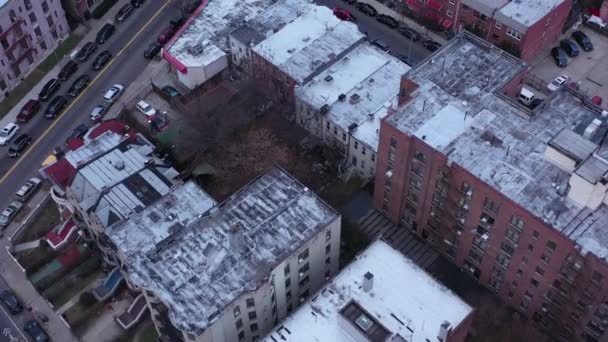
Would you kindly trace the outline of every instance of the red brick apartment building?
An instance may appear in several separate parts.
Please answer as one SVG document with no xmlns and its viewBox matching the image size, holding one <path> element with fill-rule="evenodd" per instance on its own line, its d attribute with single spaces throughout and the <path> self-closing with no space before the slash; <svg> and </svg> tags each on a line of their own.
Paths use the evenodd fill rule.
<svg viewBox="0 0 608 342">
<path fill-rule="evenodd" d="M 428 60 L 405 74 L 402 79 L 398 105 L 381 123 L 375 184 L 374 205 L 391 219 L 425 239 L 456 264 L 506 302 L 564 341 L 608 341 L 608 265 L 605 260 L 608 255 L 608 143 L 606 139 L 608 113 L 584 104 L 581 96 L 569 90 L 558 91 L 532 113 L 513 101 L 527 68 L 526 64 L 468 33 L 462 33 Z"/>
<path fill-rule="evenodd" d="M 447 29 L 459 32 L 463 29 L 467 30 L 527 61 L 532 59 L 555 42 L 561 34 L 572 5 L 572 0 L 533 0 L 529 1 L 515 0 L 422 0 L 404 0 L 407 6 L 413 15 L 438 24 Z"/>
</svg>

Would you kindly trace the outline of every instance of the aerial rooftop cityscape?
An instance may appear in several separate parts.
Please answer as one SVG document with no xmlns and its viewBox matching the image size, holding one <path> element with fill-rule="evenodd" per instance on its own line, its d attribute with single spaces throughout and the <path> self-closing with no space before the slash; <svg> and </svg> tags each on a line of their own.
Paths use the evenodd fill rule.
<svg viewBox="0 0 608 342">
<path fill-rule="evenodd" d="M 608 97 L 608 0 L 581 2 L 562 0 L 502 1 L 478 0 L 196 0 L 146 1 L 140 0 L 32 1 L 0 0 L 0 148 L 7 150 L 0 164 L 0 263 L 0 328 L 2 341 L 50 341 L 343 342 L 608 341 L 608 108 L 603 99 Z"/>
</svg>

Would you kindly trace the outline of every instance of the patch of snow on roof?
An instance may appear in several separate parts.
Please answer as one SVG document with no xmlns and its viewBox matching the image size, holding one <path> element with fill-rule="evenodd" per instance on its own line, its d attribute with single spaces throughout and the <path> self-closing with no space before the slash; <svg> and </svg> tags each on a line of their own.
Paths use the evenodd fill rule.
<svg viewBox="0 0 608 342">
<path fill-rule="evenodd" d="M 325 231 L 327 225 L 339 219 L 339 214 L 282 169 L 275 167 L 259 177 L 195 222 L 167 237 L 148 252 L 133 249 L 127 260 L 129 267 L 129 277 L 133 284 L 151 291 L 167 305 L 172 324 L 183 332 L 198 335 L 212 324 L 219 316 L 212 313 L 221 312 L 228 305 L 246 292 L 254 289 L 267 280 L 273 267 L 295 252 L 308 240 Z M 243 248 L 234 248 L 229 241 L 229 235 L 235 229 L 243 234 Z M 134 225 L 130 234 L 145 234 L 149 228 Z"/>
<path fill-rule="evenodd" d="M 275 3 L 275 0 L 209 0 L 208 4 L 201 11 L 175 41 L 168 51 L 172 55 L 185 65 L 192 67 L 206 65 L 202 63 L 210 59 L 202 59 L 194 52 L 193 47 L 202 42 L 208 41 L 217 48 L 221 50 L 228 50 L 227 40 L 228 34 L 239 27 L 245 22 L 256 16 Z"/>
<path fill-rule="evenodd" d="M 301 16 L 256 46 L 253 50 L 261 56 L 290 76 L 294 80 L 303 83 L 314 73 L 328 63 L 333 61 L 356 44 L 363 41 L 364 36 L 353 23 L 339 20 L 333 14 L 332 10 L 324 6 L 310 6 Z"/>
<path fill-rule="evenodd" d="M 436 149 L 440 150 L 451 142 L 460 135 L 465 132 L 467 128 L 471 125 L 473 118 L 467 116 L 465 112 L 454 105 L 448 104 L 420 127 L 414 134 Z"/>
<path fill-rule="evenodd" d="M 523 33 L 525 33 L 529 27 L 533 25 L 550 13 L 554 8 L 561 4 L 565 0 L 513 0 L 500 9 L 496 14 L 496 19 L 500 22 L 505 24 Z"/>
<path fill-rule="evenodd" d="M 379 239 L 373 243 L 327 285 L 294 313 L 281 323 L 280 327 L 261 340 L 267 342 L 282 341 L 281 335 L 287 335 L 291 341 L 317 341 L 350 342 L 355 339 L 342 327 L 342 319 L 348 320 L 340 311 L 351 302 L 357 303 L 375 321 L 389 331 L 390 335 L 398 334 L 412 342 L 436 341 L 440 326 L 446 321 L 450 323 L 450 327 L 455 328 L 472 313 L 473 308 L 466 303 L 409 259 L 383 241 Z M 368 272 L 373 275 L 373 284 L 369 293 L 362 288 L 364 276 Z"/>
</svg>

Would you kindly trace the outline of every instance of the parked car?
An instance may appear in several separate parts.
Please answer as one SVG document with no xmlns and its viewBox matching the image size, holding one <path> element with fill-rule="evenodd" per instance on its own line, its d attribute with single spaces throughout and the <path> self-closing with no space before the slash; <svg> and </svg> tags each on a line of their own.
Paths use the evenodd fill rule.
<svg viewBox="0 0 608 342">
<path fill-rule="evenodd" d="M 134 9 L 134 8 L 133 4 L 128 3 L 119 9 L 119 10 L 116 15 L 115 20 L 118 23 L 123 23 L 132 13 Z"/>
<path fill-rule="evenodd" d="M 594 96 L 593 96 L 590 101 L 594 104 L 598 106 L 601 106 L 603 102 L 603 98 L 600 96 L 596 96 L 598 95 Z"/>
<path fill-rule="evenodd" d="M 104 105 L 96 105 L 98 106 L 94 107 L 90 114 L 90 117 L 91 121 L 96 122 L 100 121 L 103 117 L 108 107 Z"/>
<path fill-rule="evenodd" d="M 407 38 L 413 41 L 419 41 L 420 39 L 420 35 L 418 32 L 411 28 L 405 27 L 400 27 L 397 31 Z"/>
<path fill-rule="evenodd" d="M 5 145 L 16 135 L 20 128 L 19 126 L 13 123 L 8 123 L 0 132 L 0 145 Z"/>
<path fill-rule="evenodd" d="M 538 98 L 534 98 L 530 103 L 528 106 L 530 109 L 534 109 L 540 105 L 543 101 L 542 99 Z"/>
<path fill-rule="evenodd" d="M 130 2 L 133 7 L 137 8 L 142 6 L 144 2 L 144 0 L 131 0 Z"/>
<path fill-rule="evenodd" d="M 585 33 L 579 30 L 578 31 L 574 31 L 571 35 L 574 40 L 582 47 L 584 51 L 591 51 L 595 48 L 594 47 L 591 41 Z"/>
<path fill-rule="evenodd" d="M 77 61 L 81 62 L 85 62 L 86 61 L 93 55 L 97 48 L 97 44 L 93 42 L 87 42 L 78 52 L 75 57 Z"/>
<path fill-rule="evenodd" d="M 17 201 L 12 201 L 7 207 L 0 215 L 0 227 L 4 228 L 8 226 L 12 221 L 16 215 L 21 209 L 23 205 L 22 203 Z"/>
<path fill-rule="evenodd" d="M 144 52 L 144 57 L 148 59 L 151 59 L 155 57 L 160 51 L 162 47 L 162 45 L 155 42 L 149 45 Z"/>
<path fill-rule="evenodd" d="M 155 131 L 160 133 L 161 132 L 165 131 L 169 126 L 170 122 L 168 116 L 165 111 L 151 118 L 150 123 L 151 128 Z"/>
<path fill-rule="evenodd" d="M 382 14 L 378 14 L 375 19 L 379 22 L 384 24 L 389 27 L 394 29 L 399 27 L 399 21 L 392 17 L 387 15 Z"/>
<path fill-rule="evenodd" d="M 552 81 L 547 85 L 548 90 L 552 92 L 555 91 L 563 86 L 569 79 L 569 77 L 565 75 L 560 75 Z"/>
<path fill-rule="evenodd" d="M 58 80 L 53 78 L 46 83 L 41 90 L 39 94 L 39 98 L 41 101 L 45 101 L 49 99 L 51 95 L 52 95 L 59 89 L 60 85 L 59 81 Z"/>
<path fill-rule="evenodd" d="M 124 91 L 124 86 L 123 86 L 119 84 L 114 84 L 116 85 L 111 86 L 106 92 L 103 97 L 104 102 L 111 105 L 112 104 L 121 96 L 123 91 Z"/>
<path fill-rule="evenodd" d="M 422 42 L 422 43 L 425 48 L 430 51 L 433 52 L 439 49 L 442 45 L 439 43 L 435 41 L 431 40 L 426 40 Z"/>
<path fill-rule="evenodd" d="M 17 121 L 21 123 L 25 123 L 29 121 L 39 110 L 41 106 L 41 105 L 40 101 L 32 99 L 29 99 L 24 105 L 21 109 L 17 116 Z"/>
<path fill-rule="evenodd" d="M 23 330 L 31 337 L 33 341 L 40 342 L 46 342 L 50 340 L 48 336 L 44 330 L 36 320 L 30 320 L 25 323 Z"/>
<path fill-rule="evenodd" d="M 345 21 L 349 21 L 356 22 L 356 18 L 351 12 L 346 9 L 338 7 L 333 8 L 333 14 L 339 19 Z"/>
<path fill-rule="evenodd" d="M 112 57 L 112 55 L 109 51 L 105 50 L 107 51 L 103 51 L 99 54 L 97 56 L 93 62 L 92 65 L 92 69 L 95 70 L 99 70 L 109 62 Z"/>
<path fill-rule="evenodd" d="M 369 16 L 376 16 L 378 13 L 376 9 L 372 6 L 366 3 L 357 3 L 356 6 L 357 9 L 365 14 Z"/>
<path fill-rule="evenodd" d="M 555 64 L 559 67 L 566 67 L 568 64 L 567 56 L 565 50 L 559 47 L 553 47 L 551 51 L 551 56 L 553 57 Z"/>
<path fill-rule="evenodd" d="M 60 95 L 53 98 L 53 99 L 49 104 L 45 112 L 45 117 L 48 119 L 53 119 L 60 114 L 64 110 L 67 105 L 67 100 L 65 96 Z"/>
<path fill-rule="evenodd" d="M 107 23 L 98 31 L 96 38 L 96 42 L 99 44 L 102 44 L 108 40 L 113 34 L 115 30 L 115 26 L 113 24 Z"/>
<path fill-rule="evenodd" d="M 148 118 L 148 121 L 154 116 L 156 115 L 156 109 L 154 109 L 151 105 L 146 102 L 142 100 L 137 103 L 136 106 L 137 109 Z"/>
<path fill-rule="evenodd" d="M 388 52 L 386 53 L 390 52 L 390 46 L 385 42 L 379 39 L 374 39 L 376 40 L 371 41 L 371 44 L 376 47 L 383 51 Z"/>
<path fill-rule="evenodd" d="M 58 79 L 62 81 L 65 81 L 78 70 L 78 63 L 75 62 L 70 60 L 64 66 L 60 71 L 58 75 Z"/>
<path fill-rule="evenodd" d="M 577 45 L 572 41 L 568 39 L 564 39 L 560 41 L 560 47 L 564 49 L 569 57 L 575 57 L 579 55 L 579 50 Z"/>
<path fill-rule="evenodd" d="M 36 177 L 32 177 L 24 183 L 24 184 L 16 193 L 17 200 L 24 202 L 28 200 L 38 189 L 41 183 L 41 179 Z"/>
<path fill-rule="evenodd" d="M 164 44 L 168 42 L 171 38 L 175 34 L 176 30 L 170 27 L 167 27 L 160 33 L 157 39 L 157 40 L 159 44 Z"/>
<path fill-rule="evenodd" d="M 68 95 L 72 97 L 76 97 L 86 88 L 90 81 L 90 77 L 88 75 L 84 74 L 80 76 L 79 76 L 73 83 L 68 91 Z"/>
<path fill-rule="evenodd" d="M 80 139 L 84 137 L 90 128 L 84 124 L 79 124 L 81 125 L 77 126 L 66 140 L 67 145 L 69 141 L 73 139 Z"/>
<path fill-rule="evenodd" d="M 8 152 L 9 157 L 13 158 L 16 157 L 20 156 L 23 151 L 30 145 L 32 140 L 30 136 L 26 134 L 21 134 L 13 141 L 9 147 Z"/>
<path fill-rule="evenodd" d="M 5 290 L 0 293 L 0 300 L 3 306 L 8 310 L 11 315 L 17 315 L 23 311 L 23 307 L 19 300 L 13 291 L 9 290 Z"/>
<path fill-rule="evenodd" d="M 171 86 L 167 85 L 162 87 L 162 93 L 168 98 L 174 98 L 181 97 L 182 95 L 177 89 Z"/>
</svg>

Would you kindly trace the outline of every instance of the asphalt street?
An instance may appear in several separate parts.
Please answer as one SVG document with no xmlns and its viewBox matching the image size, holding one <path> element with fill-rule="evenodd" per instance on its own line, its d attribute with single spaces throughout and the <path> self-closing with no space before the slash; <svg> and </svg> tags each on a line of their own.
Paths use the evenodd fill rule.
<svg viewBox="0 0 608 342">
<path fill-rule="evenodd" d="M 44 137 L 40 138 L 52 123 L 52 120 L 46 119 L 43 114 L 49 101 L 44 103 L 37 115 L 29 122 L 21 125 L 21 132 L 29 134 L 34 140 L 27 155 L 22 155 L 18 165 L 11 170 L 18 160 L 7 157 L 7 147 L 0 148 L 0 175 L 4 177 L 10 169 L 11 171 L 0 185 L 0 211 L 12 200 L 15 192 L 27 179 L 35 174 L 43 162 L 56 146 L 63 146 L 67 137 L 71 134 L 75 127 L 83 123 L 90 125 L 89 115 L 92 109 L 101 102 L 102 96 L 111 85 L 118 83 L 126 87 L 142 73 L 146 66 L 148 60 L 144 59 L 143 54 L 145 49 L 150 43 L 155 41 L 159 33 L 169 25 L 169 20 L 178 10 L 176 5 L 170 4 L 141 33 L 123 53 L 117 56 L 118 52 L 128 43 L 165 3 L 164 1 L 146 1 L 142 7 L 135 9 L 134 13 L 122 24 L 116 24 L 116 30 L 109 40 L 98 47 L 94 55 L 86 62 L 80 64 L 78 71 L 62 84 L 56 95 L 66 94 L 73 81 L 84 73 L 88 74 L 92 80 L 89 86 L 70 108 L 54 120 L 60 120 Z M 110 51 L 116 60 L 93 82 L 99 71 L 92 70 L 91 65 L 95 56 L 105 50 Z M 60 64 L 62 65 L 67 62 L 67 58 Z M 41 140 L 36 143 L 37 138 Z"/>
<path fill-rule="evenodd" d="M 31 314 L 25 310 L 16 318 L 11 316 L 5 308 L 1 306 L 0 311 L 0 342 L 23 342 L 27 341 L 24 334 L 20 329 L 20 326 L 24 324 L 26 320 L 31 319 Z M 4 280 L 0 279 L 0 292 L 6 290 L 8 287 Z"/>
<path fill-rule="evenodd" d="M 432 53 L 421 44 L 422 40 L 416 42 L 412 42 L 397 31 L 379 22 L 373 17 L 368 16 L 358 10 L 353 6 L 341 0 L 315 0 L 316 4 L 324 5 L 332 9 L 336 7 L 344 8 L 350 11 L 357 19 L 356 23 L 361 31 L 367 34 L 369 40 L 379 39 L 385 42 L 391 47 L 390 54 L 394 56 L 407 56 L 406 63 L 413 67 Z M 422 36 L 425 32 L 419 32 Z M 401 18 L 394 18 L 398 20 Z"/>
</svg>

